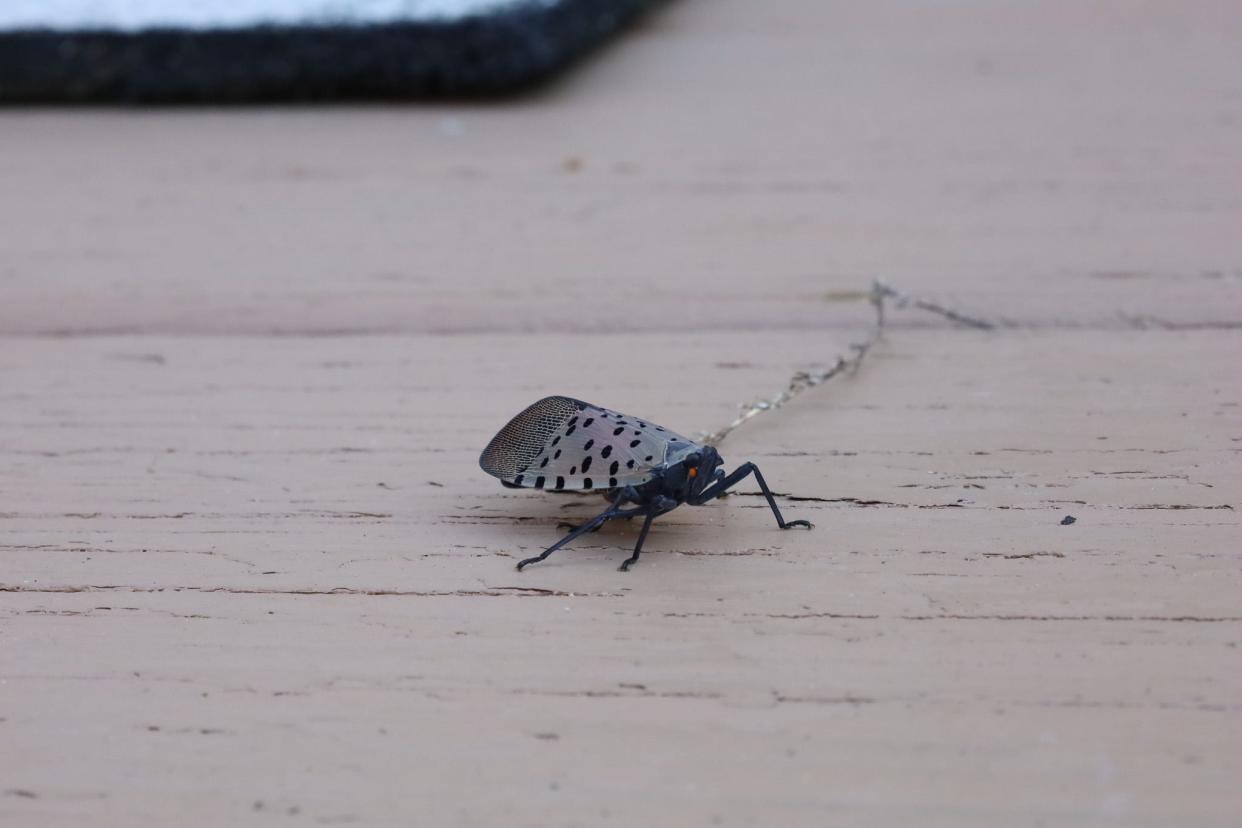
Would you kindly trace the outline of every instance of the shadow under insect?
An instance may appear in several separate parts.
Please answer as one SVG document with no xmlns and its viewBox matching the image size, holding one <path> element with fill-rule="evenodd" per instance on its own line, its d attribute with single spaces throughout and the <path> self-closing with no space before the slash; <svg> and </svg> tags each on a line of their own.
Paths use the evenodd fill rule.
<svg viewBox="0 0 1242 828">
<path fill-rule="evenodd" d="M 631 556 L 619 566 L 622 572 L 637 562 L 654 519 L 684 504 L 701 506 L 719 497 L 753 473 L 781 529 L 812 526 L 807 520 L 785 521 L 758 467 L 748 461 L 727 474 L 718 451 L 657 425 L 575 399 L 560 396 L 541 399 L 518 414 L 499 431 L 480 455 L 480 466 L 510 488 L 549 489 L 555 491 L 602 491 L 611 501 L 607 509 L 584 523 L 571 527 L 568 534 L 539 555 L 518 562 L 518 570 L 542 560 L 582 535 L 594 531 L 611 519 L 641 517 L 645 518 Z"/>
</svg>

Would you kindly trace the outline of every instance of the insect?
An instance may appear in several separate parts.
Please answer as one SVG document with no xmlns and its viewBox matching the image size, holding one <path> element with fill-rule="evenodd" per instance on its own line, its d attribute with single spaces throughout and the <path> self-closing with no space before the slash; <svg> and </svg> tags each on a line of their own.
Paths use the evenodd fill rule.
<svg viewBox="0 0 1242 828">
<path fill-rule="evenodd" d="M 584 523 L 569 527 L 568 534 L 539 555 L 519 561 L 517 570 L 542 560 L 583 534 L 597 530 L 610 519 L 641 516 L 645 519 L 631 556 L 622 563 L 619 571 L 627 571 L 638 559 L 653 520 L 684 503 L 699 506 L 721 496 L 740 481 L 753 474 L 781 530 L 796 526 L 813 527 L 807 520 L 785 521 L 758 467 L 749 461 L 728 474 L 717 451 L 652 423 L 569 397 L 551 396 L 533 403 L 500 429 L 480 455 L 480 467 L 510 488 L 529 488 L 559 491 L 602 491 L 610 502 L 607 509 Z"/>
</svg>

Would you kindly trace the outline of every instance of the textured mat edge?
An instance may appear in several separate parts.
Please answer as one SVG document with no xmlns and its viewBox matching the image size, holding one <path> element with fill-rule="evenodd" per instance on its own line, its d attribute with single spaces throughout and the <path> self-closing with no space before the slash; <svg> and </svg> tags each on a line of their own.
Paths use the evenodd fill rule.
<svg viewBox="0 0 1242 828">
<path fill-rule="evenodd" d="M 150 103 L 241 102 L 475 97 L 500 96 L 530 88 L 556 75 L 662 0 L 565 0 L 552 6 L 531 5 L 475 17 L 441 21 L 398 22 L 368 25 L 326 25 L 221 29 L 150 29 L 136 32 L 31 30 L 0 31 L 0 103 Z"/>
</svg>

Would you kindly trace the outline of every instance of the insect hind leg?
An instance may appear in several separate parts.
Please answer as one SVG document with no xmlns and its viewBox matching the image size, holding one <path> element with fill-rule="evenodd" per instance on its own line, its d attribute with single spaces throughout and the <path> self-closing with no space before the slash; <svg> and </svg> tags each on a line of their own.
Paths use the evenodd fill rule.
<svg viewBox="0 0 1242 828">
<path fill-rule="evenodd" d="M 612 509 L 607 519 L 615 519 L 620 518 L 629 519 L 645 512 L 644 508 L 621 509 Z M 558 528 L 562 528 L 573 532 L 586 526 L 593 521 L 581 524 L 573 524 L 566 521 L 563 521 L 557 524 Z M 601 522 L 586 531 L 593 532 L 598 531 L 603 526 L 603 522 Z"/>
<path fill-rule="evenodd" d="M 589 532 L 594 531 L 611 518 L 623 515 L 626 510 L 619 510 L 615 507 L 621 502 L 620 494 L 606 510 L 585 523 L 576 527 L 564 537 L 537 556 L 525 559 L 519 562 L 516 567 L 518 571 L 531 564 L 543 561 L 554 552 L 578 537 Z"/>
<path fill-rule="evenodd" d="M 808 528 L 813 528 L 813 524 L 806 520 L 786 521 L 783 517 L 772 493 L 757 466 L 752 462 L 747 462 L 706 489 L 692 501 L 694 505 L 701 505 L 706 502 L 726 494 L 728 490 L 749 475 L 753 474 L 780 528 L 786 529 L 798 526 Z"/>
<path fill-rule="evenodd" d="M 516 565 L 518 571 L 531 564 L 543 561 L 553 553 L 578 537 L 589 532 L 593 531 L 603 524 L 610 516 L 607 512 L 579 526 L 539 555 L 522 560 Z"/>
</svg>

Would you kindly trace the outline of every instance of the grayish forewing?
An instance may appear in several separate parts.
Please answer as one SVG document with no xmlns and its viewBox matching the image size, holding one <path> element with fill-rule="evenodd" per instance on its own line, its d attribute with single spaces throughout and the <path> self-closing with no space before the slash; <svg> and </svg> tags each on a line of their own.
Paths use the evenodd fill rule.
<svg viewBox="0 0 1242 828">
<path fill-rule="evenodd" d="M 564 430 L 565 423 L 575 416 L 584 404 L 571 398 L 555 396 L 537 401 L 512 418 L 492 439 L 480 455 L 479 462 L 483 470 L 503 480 L 511 482 L 539 457 L 553 436 Z"/>
<path fill-rule="evenodd" d="M 483 454 L 486 459 L 495 444 L 528 446 L 541 439 L 545 440 L 541 450 L 503 451 L 505 458 L 520 458 L 525 464 L 488 465 L 480 458 L 484 469 L 514 485 L 559 490 L 581 490 L 604 489 L 643 484 L 653 478 L 655 469 L 670 461 L 675 461 L 695 447 L 692 441 L 661 426 L 624 414 L 570 398 L 554 397 L 542 400 L 520 414 L 498 434 Z M 542 413 L 556 410 L 559 422 L 548 428 L 549 420 Z M 537 436 L 530 436 L 533 423 L 540 426 Z M 571 412 L 565 403 L 575 406 Z"/>
</svg>

